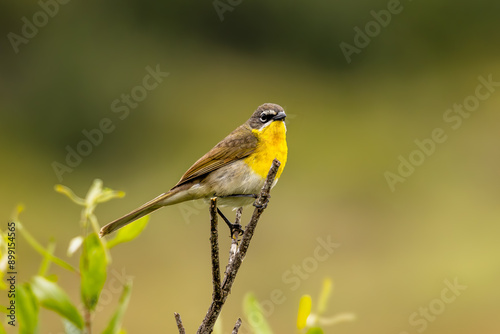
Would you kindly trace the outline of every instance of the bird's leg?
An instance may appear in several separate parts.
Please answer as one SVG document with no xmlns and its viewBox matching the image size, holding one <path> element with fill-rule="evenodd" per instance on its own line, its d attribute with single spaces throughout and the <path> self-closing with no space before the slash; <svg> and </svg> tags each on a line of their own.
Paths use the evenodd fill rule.
<svg viewBox="0 0 500 334">
<path fill-rule="evenodd" d="M 239 223 L 231 223 L 225 216 L 218 207 L 217 210 L 217 211 L 220 216 L 225 222 L 228 226 L 230 230 L 231 236 L 231 237 L 237 232 L 238 235 L 242 235 L 244 231 Z"/>
<path fill-rule="evenodd" d="M 242 235 L 244 231 L 242 228 L 241 224 L 239 224 L 239 219 L 233 224 L 223 215 L 221 211 L 217 208 L 218 213 L 225 222 L 229 227 L 230 229 L 231 235 L 232 237 L 236 231 L 240 235 Z M 219 196 L 220 198 L 237 197 L 245 197 L 257 199 L 259 195 L 255 194 L 230 194 L 232 195 L 223 196 Z M 254 201 L 254 206 L 256 206 L 255 202 Z"/>
</svg>

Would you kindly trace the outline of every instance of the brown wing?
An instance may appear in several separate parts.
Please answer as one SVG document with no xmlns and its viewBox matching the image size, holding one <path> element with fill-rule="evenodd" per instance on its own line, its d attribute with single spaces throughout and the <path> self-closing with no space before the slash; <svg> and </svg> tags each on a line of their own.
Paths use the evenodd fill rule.
<svg viewBox="0 0 500 334">
<path fill-rule="evenodd" d="M 220 168 L 233 162 L 245 158 L 255 151 L 257 144 L 257 138 L 251 131 L 248 125 L 244 124 L 232 132 L 191 166 L 173 188 Z"/>
</svg>

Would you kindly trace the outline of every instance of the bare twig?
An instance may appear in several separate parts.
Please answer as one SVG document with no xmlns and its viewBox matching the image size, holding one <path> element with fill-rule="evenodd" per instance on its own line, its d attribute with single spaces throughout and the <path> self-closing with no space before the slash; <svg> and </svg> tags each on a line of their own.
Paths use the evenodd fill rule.
<svg viewBox="0 0 500 334">
<path fill-rule="evenodd" d="M 92 318 L 91 311 L 86 307 L 84 307 L 84 312 L 83 310 L 84 315 L 84 319 L 85 333 L 87 334 L 91 334 L 92 332 Z"/>
<path fill-rule="evenodd" d="M 246 227 L 242 239 L 229 270 L 226 270 L 226 274 L 224 278 L 222 288 L 223 298 L 226 298 L 230 291 L 236 275 L 246 254 L 255 229 L 262 213 L 265 209 L 269 200 L 270 194 L 269 195 L 276 174 L 281 163 L 276 159 L 274 159 L 266 180 L 261 192 L 254 205 L 255 207 L 252 217 L 249 223 Z"/>
<path fill-rule="evenodd" d="M 218 225 L 217 206 L 217 197 L 211 199 L 210 207 L 211 223 L 211 234 L 210 239 L 211 247 L 212 269 L 213 293 L 213 300 L 220 300 L 221 296 L 221 289 L 220 266 L 219 255 L 218 236 L 217 223 Z"/>
<path fill-rule="evenodd" d="M 226 277 L 231 266 L 231 265 L 234 261 L 236 253 L 238 248 L 239 242 L 239 231 L 235 230 L 232 235 L 231 238 L 232 238 L 231 243 L 229 254 L 228 263 L 225 270 L 224 277 Z M 239 206 L 236 213 L 235 224 L 240 224 L 243 208 Z"/>
<path fill-rule="evenodd" d="M 232 334 L 237 334 L 241 325 L 242 322 L 240 318 L 238 318 L 232 332 Z"/>
<path fill-rule="evenodd" d="M 235 223 L 235 224 L 239 224 L 241 223 L 241 219 L 242 215 L 243 207 L 239 207 L 236 212 Z"/>
<path fill-rule="evenodd" d="M 174 314 L 176 321 L 179 332 L 179 334 L 185 334 L 185 330 L 180 316 L 179 313 L 174 313 Z"/>
<path fill-rule="evenodd" d="M 222 283 L 222 287 L 220 291 L 220 298 L 216 299 L 214 293 L 212 302 L 202 323 L 197 332 L 199 334 L 207 334 L 211 333 L 216 321 L 227 298 L 230 292 L 236 276 L 248 249 L 251 240 L 260 216 L 265 209 L 269 200 L 270 195 L 269 193 L 280 165 L 280 162 L 276 159 L 274 159 L 261 192 L 254 204 L 255 208 L 251 219 L 249 223 L 246 227 L 241 242 L 238 247 L 238 235 L 232 237 L 232 243 L 229 260 Z M 237 333 L 239 326 L 235 327 L 232 333 Z M 237 249 L 233 252 L 233 246 Z M 212 250 L 214 249 L 212 242 Z M 214 263 L 213 258 L 211 263 Z M 211 208 L 211 214 L 213 209 Z M 218 262 L 218 253 L 217 260 Z"/>
</svg>

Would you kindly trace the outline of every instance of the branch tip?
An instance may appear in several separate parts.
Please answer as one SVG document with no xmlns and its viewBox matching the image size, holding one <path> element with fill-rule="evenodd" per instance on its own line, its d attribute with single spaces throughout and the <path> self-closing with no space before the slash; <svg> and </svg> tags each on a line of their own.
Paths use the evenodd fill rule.
<svg viewBox="0 0 500 334">
<path fill-rule="evenodd" d="M 241 318 L 238 318 L 232 332 L 232 334 L 237 334 L 242 323 L 242 322 Z"/>
<path fill-rule="evenodd" d="M 177 325 L 179 332 L 179 334 L 184 334 L 186 333 L 184 327 L 179 313 L 175 312 L 174 311 L 174 316 L 176 320 Z"/>
</svg>

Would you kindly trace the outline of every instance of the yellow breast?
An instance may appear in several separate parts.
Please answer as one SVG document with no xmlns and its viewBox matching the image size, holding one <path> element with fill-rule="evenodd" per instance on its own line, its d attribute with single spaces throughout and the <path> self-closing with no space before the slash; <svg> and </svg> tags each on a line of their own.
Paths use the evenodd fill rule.
<svg viewBox="0 0 500 334">
<path fill-rule="evenodd" d="M 261 130 L 251 130 L 258 139 L 257 149 L 249 156 L 244 161 L 252 168 L 252 170 L 263 178 L 266 178 L 274 158 L 278 159 L 281 163 L 276 176 L 276 180 L 279 178 L 286 164 L 287 159 L 286 127 L 284 121 L 274 121 L 270 124 Z"/>
</svg>

